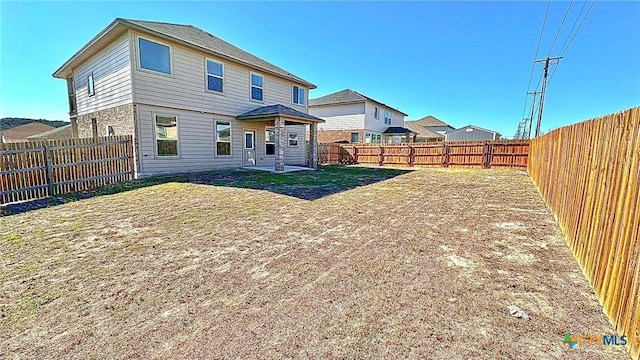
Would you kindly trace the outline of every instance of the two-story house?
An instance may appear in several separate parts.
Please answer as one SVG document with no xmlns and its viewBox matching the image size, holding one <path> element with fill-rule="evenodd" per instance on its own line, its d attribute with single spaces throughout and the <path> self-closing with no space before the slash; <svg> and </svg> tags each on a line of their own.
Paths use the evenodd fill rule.
<svg viewBox="0 0 640 360">
<path fill-rule="evenodd" d="M 356 143 L 367 143 L 412 142 L 412 136 L 414 132 L 404 127 L 404 118 L 408 115 L 401 111 L 350 89 L 347 89 L 318 98 L 310 100 L 309 113 L 326 121 L 319 125 L 318 138 L 319 143 L 345 142 Z"/>
<path fill-rule="evenodd" d="M 315 85 L 210 34 L 194 26 L 117 18 L 92 39 L 59 68 L 52 76 L 67 80 L 70 111 L 74 137 L 96 137 L 128 134 L 133 135 L 136 173 L 138 177 L 161 173 L 208 170 L 248 166 L 274 166 L 275 171 L 284 171 L 284 165 L 308 165 L 315 168 L 317 161 L 316 146 L 310 147 L 310 161 L 306 158 L 305 133 L 310 131 L 312 143 L 316 143 L 316 127 L 323 120 L 308 114 L 308 93 Z"/>
</svg>

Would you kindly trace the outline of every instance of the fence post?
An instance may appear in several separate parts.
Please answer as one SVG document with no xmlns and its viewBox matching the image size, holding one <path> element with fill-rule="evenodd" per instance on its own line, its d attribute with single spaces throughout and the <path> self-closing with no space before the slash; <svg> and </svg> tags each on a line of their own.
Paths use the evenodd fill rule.
<svg viewBox="0 0 640 360">
<path fill-rule="evenodd" d="M 443 143 L 442 156 L 442 167 L 448 167 L 449 159 L 449 146 L 445 143 Z"/>
<path fill-rule="evenodd" d="M 492 157 L 492 144 L 487 142 L 485 142 L 484 146 L 484 150 L 485 154 L 484 153 L 484 158 L 483 169 L 487 169 L 491 167 Z"/>
<path fill-rule="evenodd" d="M 384 151 L 382 146 L 379 145 L 378 148 L 379 148 L 378 155 L 378 166 L 383 166 L 384 159 L 383 152 Z"/>
<path fill-rule="evenodd" d="M 408 146 L 408 153 L 407 162 L 409 167 L 412 167 L 414 162 L 413 155 L 414 157 L 414 149 L 412 145 L 410 143 Z"/>
<path fill-rule="evenodd" d="M 47 183 L 49 192 L 49 196 L 54 196 L 55 194 L 55 185 L 53 179 L 53 174 L 51 160 L 51 150 L 49 146 L 45 143 L 43 145 L 46 172 L 47 176 Z"/>
</svg>

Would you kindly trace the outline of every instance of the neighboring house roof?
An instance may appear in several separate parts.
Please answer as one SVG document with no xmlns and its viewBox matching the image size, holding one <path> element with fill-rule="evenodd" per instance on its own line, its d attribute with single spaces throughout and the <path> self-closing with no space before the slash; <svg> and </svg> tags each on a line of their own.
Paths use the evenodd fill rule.
<svg viewBox="0 0 640 360">
<path fill-rule="evenodd" d="M 49 130 L 56 129 L 52 126 L 48 125 L 35 121 L 30 123 L 18 126 L 8 129 L 4 130 L 2 133 L 3 142 L 22 142 L 26 141 L 29 136 L 35 135 Z"/>
<path fill-rule="evenodd" d="M 417 120 L 410 120 L 411 122 L 427 127 L 449 127 L 453 129 L 455 128 L 431 115 L 427 116 Z"/>
<path fill-rule="evenodd" d="M 468 125 L 463 127 L 452 131 L 447 133 L 447 134 L 451 133 L 464 131 L 468 128 L 472 128 L 483 131 L 488 132 L 502 136 L 499 132 L 484 128 L 472 125 Z"/>
<path fill-rule="evenodd" d="M 35 141 L 51 139 L 70 139 L 73 137 L 72 132 L 72 125 L 66 125 L 61 127 L 60 127 L 34 135 L 28 137 L 27 140 L 31 141 Z"/>
<path fill-rule="evenodd" d="M 374 102 L 381 105 L 394 110 L 400 113 L 405 116 L 409 116 L 407 114 L 395 108 L 390 106 L 371 98 L 361 94 L 353 90 L 349 89 L 346 89 L 341 91 L 326 95 L 319 98 L 309 100 L 309 106 L 319 106 L 341 104 L 358 103 L 368 101 Z"/>
<path fill-rule="evenodd" d="M 444 139 L 445 135 L 430 130 L 426 127 L 419 124 L 415 121 L 405 121 L 405 127 L 417 133 L 418 137 L 429 139 Z"/>
<path fill-rule="evenodd" d="M 274 105 L 263 106 L 237 116 L 236 119 L 241 120 L 260 120 L 280 116 L 294 118 L 314 122 L 324 122 L 324 120 L 319 118 L 279 104 Z"/>
<path fill-rule="evenodd" d="M 417 133 L 409 129 L 402 127 L 389 127 L 382 133 L 384 134 L 399 135 L 403 135 L 415 133 Z"/>
<path fill-rule="evenodd" d="M 109 43 L 129 28 L 144 32 L 182 44 L 189 47 L 245 65 L 307 86 L 314 90 L 317 86 L 292 74 L 285 70 L 270 63 L 194 26 L 159 22 L 117 18 L 75 54 L 52 75 L 58 78 L 64 78 L 71 68 L 76 67 Z"/>
</svg>

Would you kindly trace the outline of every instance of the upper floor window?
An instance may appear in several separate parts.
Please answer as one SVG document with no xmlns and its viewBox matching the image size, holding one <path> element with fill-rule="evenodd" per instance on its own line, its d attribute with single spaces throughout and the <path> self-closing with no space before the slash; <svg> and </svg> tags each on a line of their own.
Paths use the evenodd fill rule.
<svg viewBox="0 0 640 360">
<path fill-rule="evenodd" d="M 305 89 L 294 85 L 293 88 L 293 102 L 294 104 L 303 105 L 305 104 Z"/>
<path fill-rule="evenodd" d="M 392 120 L 392 117 L 391 112 L 387 111 L 386 113 L 385 111 L 385 124 L 391 124 Z"/>
<path fill-rule="evenodd" d="M 171 74 L 170 48 L 165 45 L 141 38 L 138 38 L 138 43 L 140 63 L 140 68 L 167 74 Z"/>
<path fill-rule="evenodd" d="M 155 123 L 156 145 L 157 156 L 178 156 L 178 141 L 177 118 L 176 116 L 166 115 L 155 115 Z"/>
<path fill-rule="evenodd" d="M 93 96 L 95 93 L 94 81 L 94 77 L 93 72 L 89 74 L 87 78 L 87 82 L 88 86 L 87 85 L 88 92 L 88 96 Z"/>
<path fill-rule="evenodd" d="M 258 74 L 252 73 L 251 74 L 251 98 L 252 100 L 263 101 L 263 76 Z"/>
<path fill-rule="evenodd" d="M 374 115 L 375 119 L 379 119 L 380 117 L 380 109 L 377 107 L 375 107 L 374 110 Z"/>
<path fill-rule="evenodd" d="M 223 93 L 223 79 L 224 67 L 222 63 L 214 60 L 206 59 L 207 84 L 207 90 Z"/>
</svg>

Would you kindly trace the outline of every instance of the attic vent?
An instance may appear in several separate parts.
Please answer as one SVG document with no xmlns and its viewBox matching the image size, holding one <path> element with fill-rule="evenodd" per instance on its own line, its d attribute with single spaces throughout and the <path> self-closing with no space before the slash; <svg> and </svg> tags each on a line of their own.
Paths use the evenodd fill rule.
<svg viewBox="0 0 640 360">
<path fill-rule="evenodd" d="M 469 132 L 473 132 L 473 128 L 468 128 L 464 131 Z"/>
</svg>

